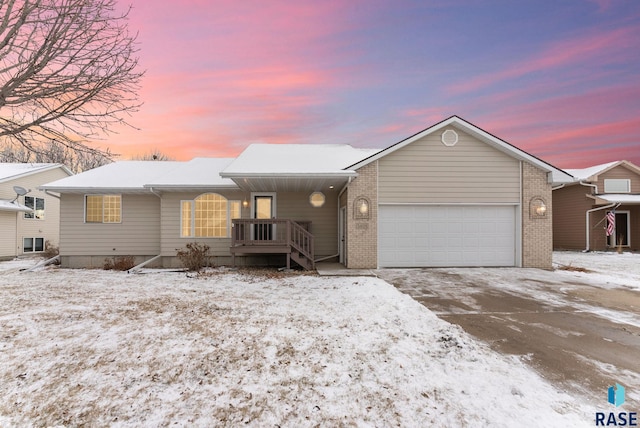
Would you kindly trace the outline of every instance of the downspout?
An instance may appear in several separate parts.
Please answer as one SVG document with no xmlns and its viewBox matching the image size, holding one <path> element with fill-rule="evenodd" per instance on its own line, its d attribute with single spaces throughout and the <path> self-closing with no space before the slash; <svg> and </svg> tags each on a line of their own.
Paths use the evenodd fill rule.
<svg viewBox="0 0 640 428">
<path fill-rule="evenodd" d="M 597 185 L 593 184 L 587 183 L 581 180 L 580 182 L 579 180 L 579 184 L 584 186 L 591 187 L 593 188 L 595 192 L 593 194 L 597 195 L 598 193 L 598 189 Z"/>
<path fill-rule="evenodd" d="M 603 209 L 610 208 L 615 204 L 596 208 L 586 211 L 586 244 L 584 252 L 590 252 L 590 213 Z M 590 187 L 593 189 L 592 195 L 598 195 L 598 190 L 597 185 L 593 184 L 587 183 L 583 180 L 579 180 L 579 184 L 583 186 Z"/>
<path fill-rule="evenodd" d="M 586 246 L 585 250 L 582 251 L 585 252 L 589 252 L 590 250 L 590 213 L 601 210 L 610 208 L 614 208 L 614 209 L 620 206 L 620 203 L 612 203 L 612 204 L 604 206 L 591 209 L 586 211 Z"/>
<path fill-rule="evenodd" d="M 147 264 L 152 262 L 162 257 L 162 227 L 161 225 L 160 232 L 161 247 L 160 249 L 161 253 L 155 256 L 148 260 L 143 262 L 127 271 L 127 273 L 135 273 Z M 162 226 L 162 200 L 161 195 L 154 191 L 153 187 L 149 187 L 150 192 L 161 200 L 160 203 L 161 204 L 160 211 L 160 223 Z"/>
<path fill-rule="evenodd" d="M 58 193 L 58 195 L 52 193 L 51 194 L 49 190 L 45 189 L 44 192 L 47 195 L 53 197 L 57 199 L 61 199 L 61 197 Z"/>
<path fill-rule="evenodd" d="M 155 195 L 156 196 L 161 199 L 161 195 L 155 192 L 153 188 L 154 187 L 149 187 L 151 193 Z"/>
<path fill-rule="evenodd" d="M 560 186 L 552 187 L 552 191 L 560 189 L 566 186 L 565 185 L 564 183 L 562 184 L 558 185 Z"/>
</svg>

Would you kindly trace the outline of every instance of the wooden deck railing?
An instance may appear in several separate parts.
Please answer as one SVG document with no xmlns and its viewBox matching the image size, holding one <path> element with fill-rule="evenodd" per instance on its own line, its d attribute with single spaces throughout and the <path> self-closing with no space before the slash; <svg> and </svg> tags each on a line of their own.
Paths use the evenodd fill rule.
<svg viewBox="0 0 640 428">
<path fill-rule="evenodd" d="M 231 250 L 232 254 L 245 252 L 250 253 L 287 253 L 287 263 L 290 255 L 298 263 L 309 269 L 314 269 L 314 236 L 309 232 L 310 222 L 276 218 L 272 219 L 232 219 L 232 237 Z"/>
</svg>

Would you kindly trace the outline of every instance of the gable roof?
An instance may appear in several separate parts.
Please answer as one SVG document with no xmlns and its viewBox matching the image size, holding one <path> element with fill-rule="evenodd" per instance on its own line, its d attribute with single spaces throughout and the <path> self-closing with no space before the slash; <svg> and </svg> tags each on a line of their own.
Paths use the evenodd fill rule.
<svg viewBox="0 0 640 428">
<path fill-rule="evenodd" d="M 242 190 L 257 191 L 313 191 L 341 187 L 348 182 L 349 178 L 358 176 L 356 172 L 347 167 L 379 151 L 381 149 L 363 149 L 355 148 L 349 145 L 335 144 L 251 144 L 229 165 L 219 174 L 224 178 L 231 178 Z"/>
<path fill-rule="evenodd" d="M 0 183 L 12 180 L 57 168 L 60 168 L 69 175 L 73 174 L 65 165 L 58 163 L 0 163 Z"/>
<path fill-rule="evenodd" d="M 572 182 L 573 178 L 564 171 L 516 147 L 461 118 L 454 115 L 399 142 L 363 160 L 349 166 L 350 169 L 356 170 L 404 147 L 428 135 L 450 126 L 454 127 L 469 134 L 496 149 L 516 159 L 527 162 L 549 173 L 552 173 L 552 179 L 554 183 L 561 183 Z"/>
<path fill-rule="evenodd" d="M 356 175 L 353 171 L 349 171 L 347 167 L 381 150 L 379 149 L 361 149 L 342 144 L 251 144 L 226 168 L 221 172 L 221 176 L 230 178 L 239 177 L 276 176 L 282 177 L 299 175 L 310 176 L 333 175 Z"/>
<path fill-rule="evenodd" d="M 565 171 L 575 177 L 576 180 L 585 181 L 597 181 L 599 175 L 621 165 L 624 166 L 638 174 L 640 174 L 640 167 L 626 160 L 620 160 L 581 169 L 566 169 Z"/>
</svg>

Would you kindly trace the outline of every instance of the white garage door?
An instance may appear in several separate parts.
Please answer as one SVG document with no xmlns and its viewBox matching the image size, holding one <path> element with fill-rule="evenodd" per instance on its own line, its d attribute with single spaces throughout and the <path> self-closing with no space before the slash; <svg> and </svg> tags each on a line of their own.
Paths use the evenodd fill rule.
<svg viewBox="0 0 640 428">
<path fill-rule="evenodd" d="M 384 267 L 429 267 L 516 266 L 516 222 L 516 206 L 412 206 L 382 205 L 379 210 L 379 266 Z"/>
</svg>

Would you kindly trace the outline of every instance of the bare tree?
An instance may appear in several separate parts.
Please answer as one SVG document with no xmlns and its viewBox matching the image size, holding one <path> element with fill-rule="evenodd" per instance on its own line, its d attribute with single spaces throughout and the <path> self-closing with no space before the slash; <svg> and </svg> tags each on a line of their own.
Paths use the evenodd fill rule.
<svg viewBox="0 0 640 428">
<path fill-rule="evenodd" d="M 175 160 L 175 159 L 163 153 L 158 149 L 154 149 L 142 155 L 135 155 L 130 159 L 134 160 L 155 161 L 171 161 Z"/>
<path fill-rule="evenodd" d="M 112 158 L 117 155 L 112 154 L 109 149 L 97 152 L 79 151 L 68 147 L 56 141 L 52 141 L 36 152 L 29 151 L 23 147 L 12 147 L 10 144 L 0 148 L 0 162 L 35 163 L 62 163 L 75 173 L 81 172 L 101 166 L 112 162 Z"/>
<path fill-rule="evenodd" d="M 41 152 L 53 140 L 74 151 L 111 156 L 109 152 L 90 147 L 87 142 L 111 132 L 114 124 L 127 124 L 126 119 L 141 106 L 137 94 L 143 73 L 138 70 L 136 37 L 129 34 L 127 24 L 129 9 L 119 14 L 116 10 L 116 0 L 0 0 L 0 141 L 33 153 Z"/>
</svg>

